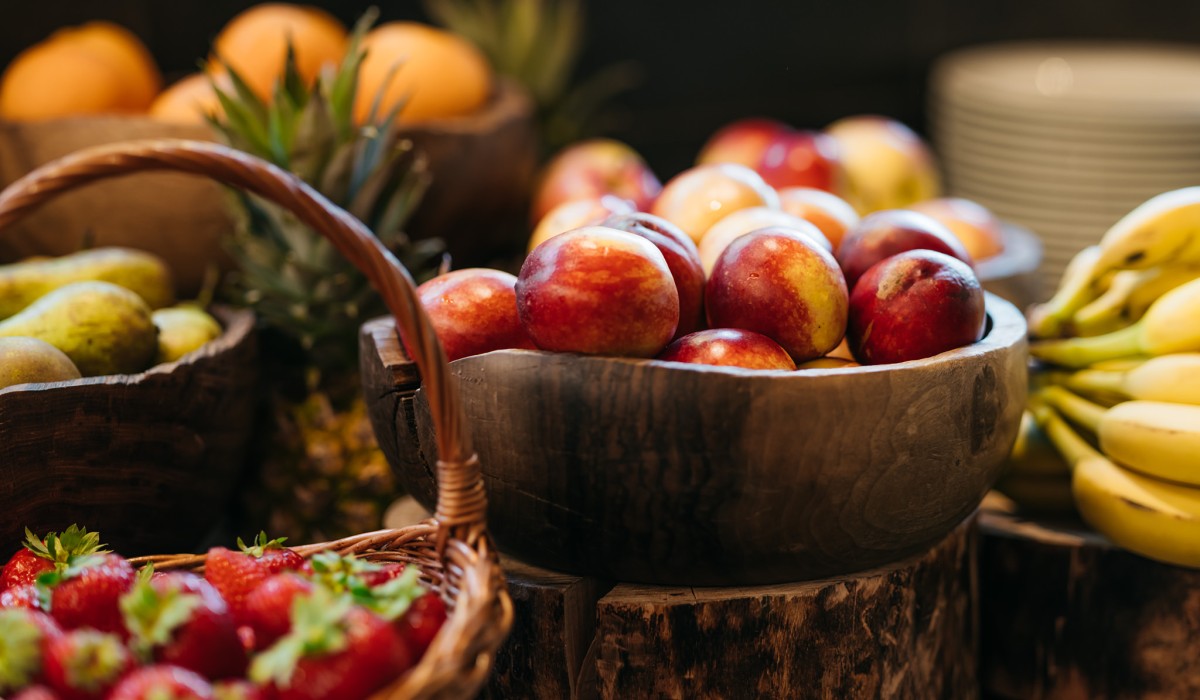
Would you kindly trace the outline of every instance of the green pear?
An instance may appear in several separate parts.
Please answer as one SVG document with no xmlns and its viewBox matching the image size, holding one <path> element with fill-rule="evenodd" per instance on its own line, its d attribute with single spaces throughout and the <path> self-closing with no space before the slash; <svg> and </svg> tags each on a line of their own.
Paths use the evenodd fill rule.
<svg viewBox="0 0 1200 700">
<path fill-rule="evenodd" d="M 147 252 L 126 248 L 109 247 L 88 250 L 56 258 L 35 258 L 0 267 L 0 320 L 12 316 L 51 291 L 73 282 L 93 280 L 113 283 L 131 290 L 140 295 L 151 308 L 160 308 L 174 304 L 174 289 L 170 271 L 161 259 Z"/>
<path fill-rule="evenodd" d="M 56 347 L 68 356 L 83 376 L 134 373 L 142 371 L 152 364 L 157 352 L 157 330 L 152 320 L 150 308 L 142 298 L 132 291 L 108 282 L 89 281 L 70 284 L 52 291 L 10 318 L 0 322 L 0 337 L 24 336 L 40 339 Z"/>
<path fill-rule="evenodd" d="M 158 330 L 158 363 L 173 362 L 193 351 L 198 349 L 208 342 L 219 337 L 223 333 L 220 324 L 200 307 L 193 305 L 182 304 L 177 306 L 160 309 L 153 312 L 152 319 Z"/>
<path fill-rule="evenodd" d="M 66 381 L 81 378 L 81 373 L 71 360 L 61 351 L 52 345 L 36 338 L 22 337 L 0 337 L 0 389 L 19 384 Z"/>
</svg>

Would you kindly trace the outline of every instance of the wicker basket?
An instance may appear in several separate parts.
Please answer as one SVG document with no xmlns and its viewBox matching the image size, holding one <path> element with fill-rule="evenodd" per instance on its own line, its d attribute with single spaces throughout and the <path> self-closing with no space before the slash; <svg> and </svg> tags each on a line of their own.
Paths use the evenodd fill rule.
<svg viewBox="0 0 1200 700">
<path fill-rule="evenodd" d="M 455 383 L 450 380 L 446 357 L 415 294 L 415 287 L 408 273 L 363 224 L 328 201 L 293 175 L 255 158 L 220 145 L 183 140 L 156 140 L 123 143 L 84 150 L 39 168 L 0 193 L 0 230 L 10 225 L 56 195 L 102 179 L 144 171 L 171 171 L 201 175 L 261 196 L 293 211 L 299 219 L 328 238 L 347 259 L 364 272 L 395 318 L 399 331 L 415 354 L 430 397 L 441 458 L 436 468 L 439 491 L 434 517 L 410 527 L 364 534 L 334 542 L 297 547 L 305 555 L 328 549 L 380 559 L 411 562 L 419 567 L 428 583 L 442 594 L 452 613 L 421 661 L 392 685 L 376 694 L 376 698 L 464 698 L 476 695 L 489 675 L 496 651 L 512 624 L 512 607 L 485 523 L 486 500 L 479 463 L 472 450 Z M 164 569 L 201 566 L 203 557 L 187 555 L 142 558 Z"/>
</svg>

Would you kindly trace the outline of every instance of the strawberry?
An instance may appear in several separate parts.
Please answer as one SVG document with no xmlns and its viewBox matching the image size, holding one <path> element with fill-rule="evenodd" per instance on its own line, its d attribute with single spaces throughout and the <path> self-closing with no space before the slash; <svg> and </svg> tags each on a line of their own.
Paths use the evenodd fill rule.
<svg viewBox="0 0 1200 700">
<path fill-rule="evenodd" d="M 39 589 L 36 584 L 25 584 L 4 590 L 0 595 L 0 609 L 7 608 L 27 608 L 40 609 L 42 605 Z"/>
<path fill-rule="evenodd" d="M 408 565 L 400 562 L 388 562 L 378 565 L 377 569 L 367 572 L 362 575 L 365 583 L 370 587 L 378 586 L 401 576 L 409 568 Z"/>
<path fill-rule="evenodd" d="M 214 685 L 214 700 L 268 700 L 268 696 L 263 689 L 245 680 L 229 680 L 219 682 Z"/>
<path fill-rule="evenodd" d="M 224 600 L 212 585 L 197 575 L 184 572 L 173 572 L 163 575 L 142 575 L 132 589 L 120 598 L 120 607 L 135 650 L 141 658 L 180 667 L 212 679 L 238 676 L 244 673 L 247 660 L 232 617 Z"/>
<path fill-rule="evenodd" d="M 129 674 L 116 685 L 108 696 L 106 700 L 214 700 L 214 690 L 206 679 L 194 672 L 177 666 L 165 665 L 153 665 L 140 668 Z"/>
<path fill-rule="evenodd" d="M 282 546 L 283 539 L 267 540 L 265 533 L 260 533 L 253 546 L 246 546 L 239 537 L 238 542 L 241 551 L 236 552 L 223 547 L 213 547 L 207 554 L 205 564 L 205 577 L 224 597 L 238 625 L 244 624 L 244 601 L 247 595 L 271 575 L 290 569 L 299 569 L 304 563 L 304 559 L 293 551 Z"/>
<path fill-rule="evenodd" d="M 311 593 L 314 584 L 294 573 L 287 572 L 270 576 L 245 598 L 245 623 L 253 630 L 255 648 L 264 649 L 286 634 L 291 628 L 291 613 L 293 600 L 299 593 Z"/>
<path fill-rule="evenodd" d="M 60 696 L 47 687 L 40 685 L 28 687 L 12 696 L 12 700 L 61 700 Z"/>
<path fill-rule="evenodd" d="M 415 600 L 406 612 L 394 623 L 398 631 L 409 646 L 415 659 L 421 658 L 448 617 L 446 603 L 436 592 L 430 591 Z"/>
<path fill-rule="evenodd" d="M 61 636 L 62 632 L 52 618 L 40 611 L 15 608 L 10 610 L 0 610 L 0 695 L 42 680 L 45 655 L 51 641 Z"/>
<path fill-rule="evenodd" d="M 311 594 L 297 596 L 293 608 L 293 629 L 270 648 L 255 658 L 250 671 L 251 680 L 265 684 L 269 682 L 277 700 L 317 700 L 323 698 L 337 698 L 341 700 L 361 700 L 388 683 L 412 665 L 407 647 L 391 624 L 368 610 L 354 604 L 350 596 L 333 594 L 318 586 Z"/>
<path fill-rule="evenodd" d="M 132 655 L 117 636 L 90 629 L 78 629 L 66 633 L 50 642 L 47 647 L 44 668 L 46 684 L 65 700 L 94 700 L 105 697 L 108 690 L 134 666 Z"/>
<path fill-rule="evenodd" d="M 51 532 L 44 538 L 39 538 L 26 527 L 26 540 L 22 549 L 13 555 L 0 573 L 0 591 L 24 585 L 35 583 L 39 575 L 51 571 L 64 569 L 77 559 L 103 551 L 98 533 L 90 533 L 85 529 L 72 524 L 61 534 Z"/>
<path fill-rule="evenodd" d="M 124 558 L 111 553 L 88 556 L 74 562 L 61 572 L 52 572 L 39 576 L 38 583 L 44 604 L 48 595 L 50 613 L 65 630 L 89 627 L 98 630 L 122 635 L 126 634 L 119 604 L 120 597 L 132 587 L 135 577 L 134 569 Z"/>
</svg>

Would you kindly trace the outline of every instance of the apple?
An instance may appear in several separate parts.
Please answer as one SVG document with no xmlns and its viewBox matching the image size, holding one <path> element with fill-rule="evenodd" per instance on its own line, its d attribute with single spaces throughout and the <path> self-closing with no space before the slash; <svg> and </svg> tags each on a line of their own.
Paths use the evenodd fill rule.
<svg viewBox="0 0 1200 700">
<path fill-rule="evenodd" d="M 838 248 L 847 230 L 860 220 L 858 213 L 847 201 L 832 193 L 819 189 L 803 187 L 789 187 L 778 190 L 782 210 L 816 225 L 830 242 L 834 250 Z"/>
<path fill-rule="evenodd" d="M 928 146 L 918 135 L 905 125 L 890 118 L 874 115 L 859 115 L 841 119 L 828 126 L 824 131 L 837 142 L 844 175 L 846 180 L 844 196 L 863 214 L 885 209 L 902 208 L 919 201 L 940 196 L 940 181 L 935 160 Z"/>
<path fill-rule="evenodd" d="M 664 256 L 647 238 L 605 227 L 593 226 L 566 232 L 551 238 L 533 250 L 524 260 L 515 287 L 520 323 L 539 348 L 551 351 L 652 358 L 659 353 L 674 336 L 680 317 L 679 293 Z"/>
<path fill-rule="evenodd" d="M 833 256 L 809 237 L 785 228 L 765 228 L 739 237 L 729 244 L 718 258 L 706 285 L 705 301 L 709 326 L 713 328 L 739 328 L 763 334 L 780 344 L 797 363 L 821 357 L 838 345 L 847 329 L 848 295 L 845 280 Z"/>
<path fill-rule="evenodd" d="M 932 250 L 912 250 L 886 258 L 866 271 L 851 294 L 848 333 L 851 348 L 856 359 L 863 364 L 884 364 L 924 358 L 976 342 L 982 337 L 986 318 L 984 293 L 972 269 L 960 260 Z"/>
<path fill-rule="evenodd" d="M 796 187 L 809 187 L 833 192 L 842 191 L 841 165 L 837 141 L 824 133 L 808 130 L 792 130 L 777 135 L 764 152 L 756 169 L 767 183 L 775 188 Z"/>
<path fill-rule="evenodd" d="M 722 366 L 732 366 L 750 369 L 768 369 L 795 370 L 797 365 L 780 345 L 764 335 L 747 330 L 722 328 L 697 331 L 679 338 L 673 342 L 659 355 L 658 360 Z"/>
<path fill-rule="evenodd" d="M 515 291 L 516 277 L 503 271 L 483 268 L 467 268 L 446 273 L 425 282 L 417 287 L 417 294 L 450 361 L 468 356 L 506 348 L 534 349 L 534 345 L 518 320 Z"/>
<path fill-rule="evenodd" d="M 974 261 L 981 261 L 995 256 L 1004 251 L 1003 230 L 1001 222 L 989 209 L 973 201 L 964 198 L 948 197 L 927 200 L 911 205 L 908 209 L 929 215 L 944 224 L 962 244 Z"/>
<path fill-rule="evenodd" d="M 848 284 L 852 290 L 859 278 L 866 270 L 878 262 L 892 255 L 915 249 L 927 249 L 950 255 L 971 266 L 973 262 L 963 246 L 943 224 L 924 214 L 907 210 L 885 210 L 868 215 L 848 231 L 837 252 L 837 259 L 843 270 Z"/>
<path fill-rule="evenodd" d="M 729 163 L 713 163 L 693 167 L 678 174 L 666 184 L 650 211 L 655 215 L 672 222 L 698 243 L 703 235 L 712 225 L 732 212 L 745 208 L 762 206 L 779 209 L 779 196 L 755 171 L 746 166 Z"/>
<path fill-rule="evenodd" d="M 590 139 L 568 146 L 553 157 L 543 170 L 535 187 L 531 216 L 531 221 L 538 222 L 552 209 L 563 202 L 580 199 L 597 199 L 606 194 L 612 194 L 631 201 L 637 210 L 647 210 L 662 189 L 661 182 L 639 154 L 627 144 L 611 139 Z"/>
<path fill-rule="evenodd" d="M 697 164 L 724 163 L 734 163 L 757 169 L 767 149 L 780 135 L 791 131 L 790 127 L 782 122 L 765 118 L 746 118 L 731 123 L 717 130 L 703 146 L 697 158 Z"/>
<path fill-rule="evenodd" d="M 549 238 L 569 230 L 597 224 L 610 216 L 635 212 L 636 208 L 632 202 L 613 195 L 603 195 L 599 198 L 574 200 L 564 202 L 554 207 L 539 221 L 532 234 L 527 245 L 527 252 L 532 250 Z"/>
<path fill-rule="evenodd" d="M 705 275 L 696 245 L 681 229 L 665 220 L 644 212 L 613 215 L 603 221 L 601 225 L 643 237 L 655 245 L 663 255 L 674 280 L 679 295 L 680 317 L 678 327 L 674 337 L 677 338 L 702 328 L 704 324 L 703 301 Z"/>
<path fill-rule="evenodd" d="M 826 249 L 832 252 L 832 245 L 819 230 L 810 222 L 780 210 L 763 207 L 750 207 L 732 213 L 712 225 L 701 239 L 698 247 L 701 263 L 705 274 L 710 273 L 716 260 L 724 249 L 735 239 L 757 229 L 772 227 L 781 227 L 790 229 L 807 236 Z"/>
</svg>

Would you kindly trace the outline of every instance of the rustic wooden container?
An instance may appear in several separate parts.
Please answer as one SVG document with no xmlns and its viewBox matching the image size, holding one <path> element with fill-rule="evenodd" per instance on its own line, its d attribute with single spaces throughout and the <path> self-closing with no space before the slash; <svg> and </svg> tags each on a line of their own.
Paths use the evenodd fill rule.
<svg viewBox="0 0 1200 700">
<path fill-rule="evenodd" d="M 166 140 L 127 143 L 89 149 L 39 168 L 0 193 L 0 230 L 56 195 L 104 178 L 151 170 L 165 170 L 201 175 L 263 197 L 291 210 L 300 220 L 322 234 L 366 276 L 394 315 L 398 329 L 413 350 L 428 391 L 442 461 L 437 463 L 438 498 L 434 517 L 415 525 L 299 548 L 304 555 L 325 549 L 416 564 L 448 604 L 451 614 L 418 664 L 373 697 L 377 700 L 474 697 L 489 676 L 497 649 L 512 624 L 512 606 L 485 521 L 487 502 L 478 459 L 472 449 L 456 382 L 450 381 L 446 356 L 417 297 L 413 280 L 393 256 L 361 222 L 336 207 L 296 177 L 262 161 L 226 147 L 194 141 Z M 202 561 L 194 555 L 170 555 L 141 560 L 159 562 L 164 568 L 195 567 Z M 122 430 L 109 426 L 114 440 Z M 0 511 L 14 504 L 0 500 Z"/>
<path fill-rule="evenodd" d="M 61 531 L 75 522 L 103 532 L 107 542 L 122 552 L 139 553 L 193 548 L 218 525 L 231 506 L 253 424 L 257 364 L 253 314 L 247 311 L 216 310 L 225 330 L 222 336 L 175 362 L 158 365 L 140 374 L 100 376 L 46 384 L 26 384 L 0 389 L 0 544 L 0 555 L 6 556 L 22 542 L 25 526 L 36 532 Z"/>
<path fill-rule="evenodd" d="M 886 366 L 783 372 L 511 350 L 458 359 L 451 365 L 470 421 L 485 428 L 477 439 L 492 504 L 489 525 L 503 549 L 529 563 L 554 570 L 631 582 L 692 585 L 766 584 L 810 579 L 867 569 L 928 549 L 973 511 L 993 483 L 1015 437 L 1026 392 L 1025 322 L 1013 305 L 988 294 L 989 332 L 979 343 L 922 360 Z M 430 436 L 426 397 L 386 318 L 366 323 L 360 336 L 364 388 L 379 443 L 408 490 L 427 508 L 437 494 L 430 470 L 437 454 Z"/>
<path fill-rule="evenodd" d="M 976 272 L 985 289 L 1009 301 L 1022 310 L 1045 298 L 1042 289 L 1043 276 L 1040 272 L 1043 250 L 1041 241 L 1033 232 L 1014 224 L 1004 223 L 1002 231 L 1004 251 L 995 257 L 980 261 L 976 265 Z"/>
</svg>

